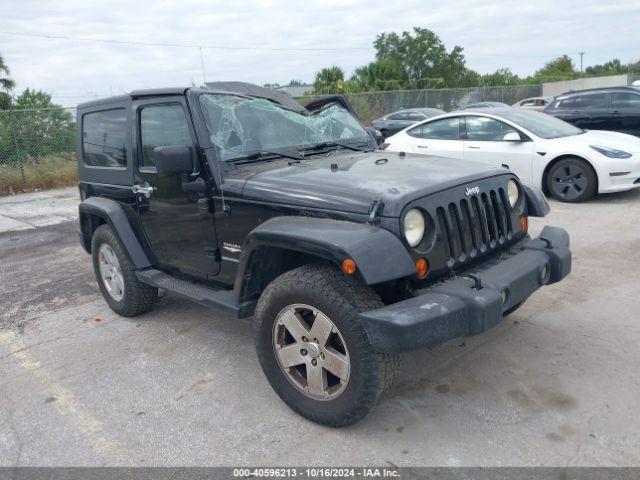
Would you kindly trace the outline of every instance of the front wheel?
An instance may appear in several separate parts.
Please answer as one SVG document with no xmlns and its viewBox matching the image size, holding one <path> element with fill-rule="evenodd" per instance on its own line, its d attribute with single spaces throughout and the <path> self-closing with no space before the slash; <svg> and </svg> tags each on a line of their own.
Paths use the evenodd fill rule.
<svg viewBox="0 0 640 480">
<path fill-rule="evenodd" d="M 352 424 L 364 417 L 377 402 L 382 391 L 393 383 L 399 367 L 397 355 L 379 354 L 373 351 L 357 315 L 361 311 L 382 306 L 380 299 L 367 286 L 362 285 L 328 265 L 307 265 L 288 272 L 275 279 L 264 291 L 256 307 L 256 348 L 263 371 L 274 390 L 287 405 L 302 416 L 321 424 L 336 427 Z"/>
<path fill-rule="evenodd" d="M 551 194 L 558 200 L 564 202 L 580 202 L 588 200 L 595 195 L 597 186 L 597 175 L 591 166 L 585 161 L 579 158 L 567 158 L 559 161 L 550 169 L 547 179 L 547 186 Z"/>
</svg>

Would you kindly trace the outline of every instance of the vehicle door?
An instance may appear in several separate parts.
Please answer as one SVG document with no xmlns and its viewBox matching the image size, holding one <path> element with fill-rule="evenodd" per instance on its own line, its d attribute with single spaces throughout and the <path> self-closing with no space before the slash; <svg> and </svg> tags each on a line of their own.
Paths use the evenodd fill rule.
<svg viewBox="0 0 640 480">
<path fill-rule="evenodd" d="M 201 167 L 200 155 L 184 98 L 175 96 L 142 100 L 134 103 L 136 118 L 136 152 L 135 187 L 138 191 L 138 210 L 142 228 L 161 269 L 172 271 L 177 270 L 187 275 L 205 279 L 215 276 L 220 268 L 213 216 L 209 209 L 210 201 L 206 178 Z M 188 164 L 184 171 L 176 173 L 158 172 L 156 162 L 165 162 L 166 158 L 160 159 L 157 147 L 183 147 L 183 162 Z"/>
<path fill-rule="evenodd" d="M 612 119 L 612 130 L 635 135 L 640 137 L 640 93 L 632 92 L 621 91 L 617 92 L 611 92 L 611 102 L 610 115 Z"/>
<path fill-rule="evenodd" d="M 609 94 L 605 92 L 596 92 L 592 93 L 586 93 L 579 96 L 579 108 L 582 112 L 582 118 L 580 122 L 575 124 L 580 128 L 595 130 L 608 130 L 611 126 L 611 120 L 609 104 Z"/>
<path fill-rule="evenodd" d="M 581 97 L 578 95 L 573 95 L 568 97 L 555 100 L 553 105 L 548 109 L 544 111 L 560 119 L 573 124 L 581 128 L 587 128 L 579 125 L 587 120 L 580 106 L 581 102 Z"/>
<path fill-rule="evenodd" d="M 419 125 L 408 130 L 406 133 L 411 137 L 410 146 L 412 153 L 440 156 L 463 159 L 463 143 L 460 136 L 460 117 L 456 116 L 432 121 Z"/>
<path fill-rule="evenodd" d="M 509 168 L 524 181 L 531 181 L 532 175 L 533 149 L 533 143 L 528 136 L 505 122 L 489 117 L 466 115 L 463 122 L 464 150 L 464 159 L 485 163 L 492 166 Z"/>
</svg>

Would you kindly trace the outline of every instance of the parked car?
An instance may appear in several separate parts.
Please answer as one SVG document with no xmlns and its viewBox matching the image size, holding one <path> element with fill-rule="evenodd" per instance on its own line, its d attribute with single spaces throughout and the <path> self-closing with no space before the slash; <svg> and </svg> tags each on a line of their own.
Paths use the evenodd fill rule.
<svg viewBox="0 0 640 480">
<path fill-rule="evenodd" d="M 604 193 L 621 191 L 640 187 L 640 139 L 623 133 L 600 131 L 586 131 L 544 113 L 511 108 L 502 109 L 492 108 L 450 113 L 418 124 L 387 139 L 384 145 L 387 150 L 426 154 L 481 162 L 491 166 L 503 166 L 512 170 L 525 182 L 541 187 L 560 201 L 577 202 L 589 199 L 597 192 Z M 448 158 L 442 158 L 443 163 L 449 162 Z"/>
<path fill-rule="evenodd" d="M 462 110 L 473 109 L 480 108 L 509 108 L 509 105 L 501 102 L 486 101 L 488 102 L 475 102 L 464 106 L 459 109 Z"/>
<path fill-rule="evenodd" d="M 420 121 L 445 113 L 444 111 L 436 108 L 412 108 L 410 109 L 404 109 L 393 112 L 377 119 L 372 122 L 372 127 L 380 131 L 383 137 L 387 137 L 396 133 L 403 129 Z"/>
<path fill-rule="evenodd" d="M 557 96 L 543 111 L 571 123 L 580 128 L 592 130 L 604 130 L 620 132 L 640 136 L 640 88 L 633 86 L 627 87 L 613 87 L 570 92 Z"/>
<path fill-rule="evenodd" d="M 454 338 L 480 333 L 501 321 L 539 288 L 560 281 L 571 271 L 569 236 L 563 229 L 546 226 L 535 240 L 529 237 L 529 216 L 543 216 L 550 210 L 542 191 L 522 184 L 512 172 L 492 166 L 378 151 L 374 139 L 338 96 L 315 102 L 312 111 L 281 106 L 269 91 L 236 87 L 239 91 L 205 90 L 195 88 L 146 90 L 79 105 L 77 145 L 81 203 L 79 208 L 80 241 L 92 258 L 96 280 L 107 304 L 119 315 L 136 316 L 154 307 L 159 288 L 235 318 L 253 317 L 258 358 L 267 379 L 284 402 L 301 415 L 324 425 L 339 426 L 357 422 L 375 405 L 383 389 L 391 388 L 400 367 L 398 352 L 437 345 Z M 260 391 L 241 378 L 248 396 Z"/>
<path fill-rule="evenodd" d="M 513 104 L 512 107 L 517 108 L 521 108 L 529 110 L 541 111 L 552 101 L 554 97 L 550 96 L 543 96 L 539 97 L 533 97 L 521 100 Z"/>
</svg>

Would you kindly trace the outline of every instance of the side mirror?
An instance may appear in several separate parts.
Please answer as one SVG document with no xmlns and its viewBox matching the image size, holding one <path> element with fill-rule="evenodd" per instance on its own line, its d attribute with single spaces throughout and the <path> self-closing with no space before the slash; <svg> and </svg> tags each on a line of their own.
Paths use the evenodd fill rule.
<svg viewBox="0 0 640 480">
<path fill-rule="evenodd" d="M 180 145 L 174 146 L 163 146 L 155 147 L 152 155 L 156 168 L 157 173 L 159 177 L 164 177 L 173 176 L 185 173 L 189 173 L 193 171 L 192 151 L 188 146 Z"/>
<path fill-rule="evenodd" d="M 376 143 L 379 147 L 384 141 L 384 138 L 382 134 L 379 130 L 374 127 L 366 127 L 366 129 L 376 142 Z"/>
<path fill-rule="evenodd" d="M 517 132 L 510 132 L 506 134 L 505 134 L 503 138 L 503 141 L 508 142 L 521 142 L 522 138 L 520 136 Z"/>
</svg>

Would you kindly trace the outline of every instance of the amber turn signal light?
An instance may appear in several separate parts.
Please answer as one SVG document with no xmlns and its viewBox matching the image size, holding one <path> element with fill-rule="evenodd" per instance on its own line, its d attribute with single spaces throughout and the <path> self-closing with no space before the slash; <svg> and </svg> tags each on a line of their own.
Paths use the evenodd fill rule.
<svg viewBox="0 0 640 480">
<path fill-rule="evenodd" d="M 347 258 L 342 261 L 341 267 L 344 273 L 348 275 L 351 275 L 355 273 L 356 269 L 356 265 L 355 261 L 349 258 Z"/>
<path fill-rule="evenodd" d="M 425 278 L 428 273 L 429 268 L 427 260 L 423 258 L 421 258 L 416 261 L 416 272 L 418 277 L 421 278 Z"/>
<path fill-rule="evenodd" d="M 520 217 L 520 227 L 522 232 L 526 232 L 528 224 L 527 219 L 525 216 L 521 216 L 523 217 Z"/>
</svg>

